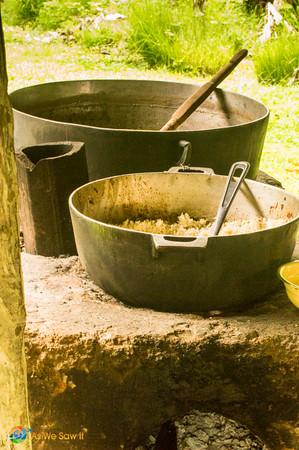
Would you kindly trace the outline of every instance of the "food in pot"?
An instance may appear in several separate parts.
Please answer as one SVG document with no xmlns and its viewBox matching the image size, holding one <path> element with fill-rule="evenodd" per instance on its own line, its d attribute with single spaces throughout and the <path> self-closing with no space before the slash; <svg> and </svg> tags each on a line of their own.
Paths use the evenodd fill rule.
<svg viewBox="0 0 299 450">
<path fill-rule="evenodd" d="M 120 224 L 116 224 L 120 227 L 137 231 L 168 235 L 189 236 L 208 236 L 212 234 L 214 221 L 209 220 L 205 218 L 193 219 L 188 213 L 182 212 L 174 223 L 169 220 L 157 219 L 127 219 Z M 254 232 L 279 226 L 287 223 L 286 219 L 280 218 L 273 218 L 255 217 L 257 218 L 230 220 L 224 222 L 218 235 L 229 235 L 244 234 Z"/>
</svg>

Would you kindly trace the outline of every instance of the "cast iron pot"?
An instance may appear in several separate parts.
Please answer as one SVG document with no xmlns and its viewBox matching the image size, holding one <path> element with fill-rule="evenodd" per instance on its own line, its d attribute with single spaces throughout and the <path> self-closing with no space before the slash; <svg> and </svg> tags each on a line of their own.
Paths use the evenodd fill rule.
<svg viewBox="0 0 299 450">
<path fill-rule="evenodd" d="M 199 85 L 170 82 L 135 80 L 89 80 L 85 81 L 67 81 L 43 84 L 24 88 L 13 92 L 10 96 L 14 111 L 16 149 L 45 142 L 69 140 L 85 142 L 89 176 L 90 180 L 128 173 L 160 171 L 175 164 L 181 152 L 176 143 L 182 139 L 191 142 L 193 150 L 191 165 L 213 167 L 217 173 L 226 174 L 234 161 L 241 160 L 249 161 L 251 165 L 250 178 L 256 178 L 268 122 L 269 111 L 263 104 L 244 96 L 217 89 L 177 131 L 159 131 L 179 105 L 197 89 Z"/>
<path fill-rule="evenodd" d="M 165 172 L 122 175 L 91 182 L 75 190 L 70 197 L 69 203 L 77 248 L 80 259 L 92 279 L 107 292 L 132 305 L 168 311 L 189 312 L 231 308 L 250 303 L 272 291 L 277 287 L 276 271 L 279 265 L 290 260 L 295 245 L 299 214 L 299 199 L 283 190 L 250 180 L 244 182 L 231 207 L 228 219 L 260 217 L 285 218 L 287 222 L 281 226 L 256 232 L 239 235 L 191 238 L 160 235 L 124 229 L 114 225 L 128 218 L 173 218 L 185 211 L 193 217 L 214 218 L 225 185 L 226 177 L 210 173 L 175 173 Z"/>
</svg>

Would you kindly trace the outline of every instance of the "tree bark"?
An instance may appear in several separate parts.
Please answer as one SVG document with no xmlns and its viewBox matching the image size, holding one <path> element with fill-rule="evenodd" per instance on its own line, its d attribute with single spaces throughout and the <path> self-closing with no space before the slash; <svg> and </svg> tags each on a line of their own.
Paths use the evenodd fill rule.
<svg viewBox="0 0 299 450">
<path fill-rule="evenodd" d="M 11 430 L 18 425 L 28 428 L 27 388 L 26 369 L 23 341 L 23 335 L 25 323 L 25 311 L 21 270 L 17 209 L 17 200 L 18 192 L 16 170 L 13 142 L 13 118 L 7 90 L 7 80 L 5 50 L 1 17 L 1 0 L 0 1 L 0 448 L 5 450 L 15 448 L 8 436 Z M 18 449 L 31 449 L 30 432 L 28 437 L 17 446 Z"/>
</svg>

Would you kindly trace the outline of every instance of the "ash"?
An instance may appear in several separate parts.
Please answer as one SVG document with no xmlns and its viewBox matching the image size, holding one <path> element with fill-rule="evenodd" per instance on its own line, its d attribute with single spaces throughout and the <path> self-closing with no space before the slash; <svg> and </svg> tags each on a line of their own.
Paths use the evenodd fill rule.
<svg viewBox="0 0 299 450">
<path fill-rule="evenodd" d="M 194 410 L 180 419 L 178 419 L 173 422 L 169 421 L 162 425 L 160 431 L 156 437 L 150 436 L 144 444 L 137 447 L 135 450 L 237 450 L 269 450 L 264 443 L 245 426 L 223 416 L 215 413 L 204 413 Z"/>
</svg>

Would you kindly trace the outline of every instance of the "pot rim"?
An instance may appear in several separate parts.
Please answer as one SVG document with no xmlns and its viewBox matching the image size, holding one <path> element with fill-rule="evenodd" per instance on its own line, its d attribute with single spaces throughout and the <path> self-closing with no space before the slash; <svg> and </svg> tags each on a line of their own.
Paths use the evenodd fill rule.
<svg viewBox="0 0 299 450">
<path fill-rule="evenodd" d="M 116 79 L 98 78 L 100 79 L 72 80 L 63 80 L 32 85 L 21 88 L 14 91 L 9 94 L 11 100 L 13 112 L 14 111 L 22 115 L 48 122 L 72 126 L 79 126 L 85 128 L 115 132 L 121 132 L 126 133 L 128 132 L 153 134 L 160 133 L 165 133 L 165 131 L 157 130 L 119 128 L 101 127 L 54 120 L 41 117 L 23 111 L 13 106 L 13 96 L 29 89 L 58 84 L 69 83 L 77 84 L 75 83 L 105 82 L 138 82 L 169 83 L 194 86 L 198 87 L 202 84 L 183 82 L 176 82 L 169 80 L 134 79 Z M 214 132 L 217 130 L 224 130 L 239 127 L 248 126 L 264 120 L 268 118 L 270 114 L 269 108 L 263 103 L 255 98 L 244 95 L 240 93 L 234 92 L 225 89 L 217 88 L 214 91 L 220 91 L 247 99 L 256 103 L 265 109 L 265 113 L 260 117 L 256 119 L 239 124 L 225 126 L 225 127 L 210 128 L 198 130 L 170 130 L 166 132 L 171 134 L 179 133 L 183 135 L 190 136 L 190 133 L 209 132 Z"/>
<path fill-rule="evenodd" d="M 92 223 L 117 230 L 123 232 L 128 232 L 141 234 L 151 236 L 162 236 L 182 238 L 198 238 L 198 236 L 185 236 L 161 234 L 140 231 L 138 230 L 129 229 L 91 218 L 78 210 L 73 203 L 73 199 L 79 191 L 89 185 L 99 182 L 117 178 L 135 176 L 163 174 L 166 175 L 173 175 L 175 173 L 165 172 L 143 172 L 141 173 L 135 173 L 125 174 L 102 178 L 88 182 L 74 190 L 69 197 L 69 201 L 68 201 L 70 210 L 72 211 L 80 217 Z M 255 234 L 268 232 L 274 229 L 278 229 L 299 221 L 299 211 L 298 214 L 292 219 L 284 224 L 273 227 L 247 233 L 242 233 L 233 235 L 215 236 L 207 236 L 207 239 L 232 238 L 236 237 L 257 235 Z M 180 176 L 189 175 L 202 177 L 202 176 L 227 178 L 226 175 L 199 173 L 184 173 L 180 172 L 175 174 Z M 282 191 L 282 189 L 274 186 L 269 185 L 246 178 L 245 181 L 250 184 L 256 184 L 265 186 L 271 190 L 275 190 Z M 286 195 L 294 199 L 299 203 L 299 197 L 289 192 L 285 192 Z"/>
</svg>

